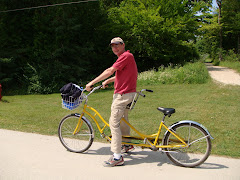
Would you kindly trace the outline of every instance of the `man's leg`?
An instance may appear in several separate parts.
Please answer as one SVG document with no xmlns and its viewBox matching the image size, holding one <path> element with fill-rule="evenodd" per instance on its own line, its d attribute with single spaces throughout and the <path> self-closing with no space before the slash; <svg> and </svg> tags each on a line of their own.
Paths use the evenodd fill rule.
<svg viewBox="0 0 240 180">
<path fill-rule="evenodd" d="M 133 98 L 135 93 L 127 93 L 129 94 L 124 94 L 122 95 L 118 94 L 114 94 L 113 98 L 113 102 L 111 108 L 111 114 L 109 122 L 110 127 L 112 136 L 111 143 L 111 150 L 114 154 L 109 160 L 104 162 L 104 166 L 107 167 L 111 167 L 121 165 L 125 164 L 124 163 L 123 157 L 121 155 L 122 134 L 121 132 L 120 125 L 120 121 L 122 117 L 123 116 L 127 105 L 131 102 Z"/>
<path fill-rule="evenodd" d="M 120 122 L 120 127 L 122 135 L 123 136 L 130 136 L 130 127 L 123 121 Z M 129 122 L 128 115 L 128 113 L 129 109 L 125 109 L 124 112 L 123 118 L 128 122 Z M 128 139 L 122 139 L 122 141 L 128 142 L 132 142 Z"/>
<path fill-rule="evenodd" d="M 131 102 L 134 97 L 135 93 L 129 93 L 127 94 L 122 94 L 124 95 L 116 94 L 115 93 L 114 98 L 111 109 L 111 113 L 110 122 L 109 121 L 112 136 L 111 147 L 111 151 L 118 154 L 121 153 L 122 135 L 121 129 L 120 126 L 120 121 L 123 116 L 126 109 L 126 106 Z"/>
<path fill-rule="evenodd" d="M 130 127 L 123 121 L 121 121 L 120 126 L 122 134 L 122 136 L 130 136 Z M 134 150 L 134 146 L 133 145 L 129 145 L 125 144 L 121 146 L 121 153 L 127 153 L 133 150 Z M 123 116 L 126 121 L 129 122 L 128 115 L 128 113 L 129 109 L 125 109 L 124 114 L 124 116 Z M 127 142 L 130 143 L 131 141 L 131 139 L 127 138 L 123 138 L 122 140 L 123 142 Z"/>
</svg>

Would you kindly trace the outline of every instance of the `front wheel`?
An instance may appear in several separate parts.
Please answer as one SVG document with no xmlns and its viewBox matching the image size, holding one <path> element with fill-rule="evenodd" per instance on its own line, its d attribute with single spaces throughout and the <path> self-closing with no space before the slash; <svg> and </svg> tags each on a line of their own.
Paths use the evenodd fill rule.
<svg viewBox="0 0 240 180">
<path fill-rule="evenodd" d="M 89 149 L 92 144 L 94 137 L 92 125 L 90 123 L 85 117 L 80 118 L 80 114 L 71 114 L 69 115 L 64 117 L 61 121 L 59 125 L 58 131 L 58 135 L 61 142 L 66 149 L 72 152 L 75 152 L 80 153 L 85 151 Z"/>
<path fill-rule="evenodd" d="M 204 162 L 209 156 L 211 151 L 211 140 L 208 133 L 200 126 L 196 124 L 186 123 L 181 123 L 174 126 L 173 126 L 171 130 L 184 140 L 188 145 L 188 147 L 177 147 L 165 148 L 166 153 L 170 160 L 177 165 L 185 167 L 193 167 L 198 166 Z M 168 132 L 167 132 L 165 137 L 164 140 L 164 145 L 173 145 L 180 144 L 180 142 L 172 133 Z"/>
</svg>

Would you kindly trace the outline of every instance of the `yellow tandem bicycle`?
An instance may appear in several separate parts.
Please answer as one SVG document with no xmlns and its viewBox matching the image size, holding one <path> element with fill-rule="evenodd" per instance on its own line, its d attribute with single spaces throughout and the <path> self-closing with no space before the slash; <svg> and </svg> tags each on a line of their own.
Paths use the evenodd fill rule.
<svg viewBox="0 0 240 180">
<path fill-rule="evenodd" d="M 186 167 L 195 167 L 204 163 L 211 153 L 211 141 L 212 137 L 206 128 L 202 125 L 194 121 L 188 120 L 183 120 L 175 123 L 168 127 L 165 124 L 165 118 L 166 116 L 170 117 L 176 110 L 172 108 L 157 107 L 158 110 L 163 113 L 163 117 L 160 121 L 159 129 L 155 134 L 147 135 L 142 133 L 135 128 L 123 118 L 120 120 L 125 122 L 137 135 L 135 136 L 123 136 L 123 139 L 128 139 L 132 142 L 121 142 L 124 144 L 139 146 L 143 148 L 148 148 L 154 151 L 158 151 L 165 152 L 169 159 L 176 165 Z M 58 135 L 62 144 L 68 151 L 80 153 L 87 151 L 92 145 L 94 138 L 94 132 L 93 127 L 89 119 L 84 115 L 88 115 L 96 125 L 96 126 L 102 137 L 111 142 L 111 136 L 104 133 L 104 130 L 110 126 L 103 118 L 97 110 L 87 105 L 89 95 L 103 86 L 101 85 L 94 88 L 86 95 L 83 90 L 80 97 L 76 100 L 62 100 L 63 108 L 73 109 L 83 102 L 83 110 L 81 114 L 77 113 L 73 113 L 66 116 L 60 122 L 58 129 Z M 153 92 L 147 89 L 143 89 L 139 92 L 137 92 L 133 101 L 129 106 L 129 109 L 133 109 L 140 95 L 144 97 L 143 91 Z M 163 138 L 160 138 L 160 136 L 162 129 L 166 130 Z M 99 123 L 99 119 L 103 122 L 104 123 Z M 101 127 L 100 124 L 104 124 Z"/>
</svg>

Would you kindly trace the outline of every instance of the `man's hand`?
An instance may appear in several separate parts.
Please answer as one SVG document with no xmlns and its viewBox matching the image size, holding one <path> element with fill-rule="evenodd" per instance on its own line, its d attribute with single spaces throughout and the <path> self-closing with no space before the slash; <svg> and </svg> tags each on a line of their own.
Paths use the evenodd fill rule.
<svg viewBox="0 0 240 180">
<path fill-rule="evenodd" d="M 86 85 L 86 89 L 87 91 L 91 91 L 94 84 L 91 82 Z"/>
<path fill-rule="evenodd" d="M 108 87 L 108 84 L 107 80 L 103 82 L 102 83 L 103 87 L 101 88 L 106 89 L 104 88 Z"/>
<path fill-rule="evenodd" d="M 117 69 L 113 68 L 115 67 L 111 67 L 107 69 L 101 74 L 89 83 L 86 85 L 86 89 L 87 91 L 91 91 L 93 85 L 107 78 L 113 74 Z M 110 78 L 105 81 L 104 80 L 105 84 L 103 84 L 104 89 L 108 83 L 113 82 L 115 81 L 115 75 L 114 77 Z"/>
<path fill-rule="evenodd" d="M 115 81 L 115 77 L 116 76 L 112 77 L 108 79 L 103 82 L 102 83 L 103 87 L 102 88 L 104 89 L 109 86 L 107 85 Z"/>
</svg>

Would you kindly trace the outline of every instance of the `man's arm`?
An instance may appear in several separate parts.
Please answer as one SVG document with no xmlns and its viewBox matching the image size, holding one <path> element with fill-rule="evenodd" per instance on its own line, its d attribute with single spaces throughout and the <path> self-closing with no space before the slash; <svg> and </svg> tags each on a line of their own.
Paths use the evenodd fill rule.
<svg viewBox="0 0 240 180">
<path fill-rule="evenodd" d="M 104 88 L 110 83 L 115 81 L 115 77 L 116 76 L 112 77 L 106 80 L 102 83 L 103 87 Z"/>
<path fill-rule="evenodd" d="M 111 67 L 107 69 L 101 74 L 93 80 L 86 85 L 86 90 L 89 91 L 91 90 L 93 85 L 107 78 L 113 74 L 117 69 L 113 68 L 115 67 Z M 110 80 L 112 79 L 113 80 L 111 77 Z M 106 85 L 105 83 L 104 87 Z M 113 82 L 112 80 L 111 82 Z"/>
</svg>

